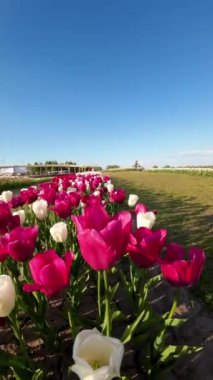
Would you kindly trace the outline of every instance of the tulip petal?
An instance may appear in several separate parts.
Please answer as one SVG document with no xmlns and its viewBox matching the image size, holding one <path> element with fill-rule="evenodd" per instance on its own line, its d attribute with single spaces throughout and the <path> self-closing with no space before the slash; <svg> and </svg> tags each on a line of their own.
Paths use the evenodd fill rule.
<svg viewBox="0 0 213 380">
<path fill-rule="evenodd" d="M 78 239 L 80 247 L 81 252 L 84 259 L 94 270 L 105 270 L 110 268 L 114 265 L 117 260 L 116 254 L 114 250 L 106 243 L 100 234 L 96 230 L 92 229 L 87 229 L 78 234 Z"/>
<path fill-rule="evenodd" d="M 42 268 L 46 265 L 47 265 L 55 259 L 59 258 L 58 257 L 57 253 L 52 249 L 50 250 L 49 250 L 44 253 L 40 253 L 35 256 L 29 263 L 30 270 L 33 278 L 36 283 L 39 283 L 39 279 L 38 274 Z"/>
<path fill-rule="evenodd" d="M 39 274 L 39 281 L 47 296 L 51 296 L 56 294 L 68 284 L 68 275 L 65 263 L 64 262 L 61 258 L 55 259 L 52 263 L 47 265 L 42 268 Z"/>
</svg>

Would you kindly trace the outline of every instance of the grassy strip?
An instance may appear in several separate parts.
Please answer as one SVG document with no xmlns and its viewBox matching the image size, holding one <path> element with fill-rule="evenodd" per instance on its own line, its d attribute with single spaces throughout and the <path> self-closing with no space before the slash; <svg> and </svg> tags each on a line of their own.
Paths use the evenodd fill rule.
<svg viewBox="0 0 213 380">
<path fill-rule="evenodd" d="M 210 171 L 203 169 L 197 169 L 193 170 L 187 169 L 183 170 L 177 169 L 169 170 L 171 169 L 160 169 L 158 170 L 146 170 L 146 172 L 153 173 L 164 173 L 181 174 L 185 174 L 195 176 L 200 176 L 213 177 L 213 170 L 208 170 Z"/>
<path fill-rule="evenodd" d="M 207 255 L 207 259 L 204 271 L 197 289 L 192 291 L 210 306 L 213 311 L 213 242 L 212 238 L 213 226 L 213 178 L 208 177 L 190 176 L 183 176 L 179 174 L 161 173 L 163 172 L 130 172 L 114 173 L 110 172 L 109 174 L 117 187 L 123 186 L 128 194 L 133 193 L 138 194 L 141 202 L 147 204 L 150 209 L 158 209 L 158 214 L 155 228 L 168 228 L 168 241 L 173 241 L 181 243 L 188 247 L 191 245 L 196 245 L 202 247 L 205 251 Z"/>
<path fill-rule="evenodd" d="M 0 193 L 3 191 L 7 190 L 11 190 L 23 188 L 33 185 L 35 185 L 39 183 L 51 181 L 52 177 L 38 178 L 15 178 L 9 177 L 11 178 L 0 178 Z"/>
</svg>

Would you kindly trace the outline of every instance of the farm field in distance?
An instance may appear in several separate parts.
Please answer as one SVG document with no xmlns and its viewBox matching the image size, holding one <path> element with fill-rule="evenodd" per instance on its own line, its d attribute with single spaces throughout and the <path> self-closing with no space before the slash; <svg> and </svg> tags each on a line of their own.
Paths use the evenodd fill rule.
<svg viewBox="0 0 213 380">
<path fill-rule="evenodd" d="M 31 178 L 29 177 L 16 177 L 10 176 L 12 177 L 0 177 L 0 193 L 3 191 L 7 190 L 11 190 L 12 191 L 17 190 L 21 188 L 28 187 L 33 185 L 37 185 L 38 183 L 50 181 L 52 177 Z"/>
<path fill-rule="evenodd" d="M 205 302 L 213 311 L 213 177 L 200 176 L 178 173 L 171 173 L 151 172 L 147 171 L 139 172 L 130 171 L 114 172 L 110 171 L 108 173 L 116 187 L 124 187 L 128 194 L 133 193 L 138 194 L 140 198 L 140 202 L 145 203 L 151 209 L 157 209 L 158 213 L 156 222 L 154 228 L 168 228 L 168 241 L 174 241 L 183 244 L 187 247 L 191 245 L 196 245 L 201 247 L 205 250 L 207 257 L 205 268 L 197 288 L 194 293 Z"/>
</svg>

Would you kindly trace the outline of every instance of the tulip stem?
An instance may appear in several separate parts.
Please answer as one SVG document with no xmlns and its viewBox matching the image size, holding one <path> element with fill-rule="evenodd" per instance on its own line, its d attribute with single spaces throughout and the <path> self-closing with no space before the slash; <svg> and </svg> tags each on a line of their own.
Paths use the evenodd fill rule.
<svg viewBox="0 0 213 380">
<path fill-rule="evenodd" d="M 111 314 L 110 307 L 109 290 L 108 279 L 108 275 L 107 271 L 103 271 L 104 282 L 105 290 L 105 311 L 104 326 L 106 329 L 106 335 L 109 336 L 110 336 L 111 328 Z"/>
<path fill-rule="evenodd" d="M 72 305 L 70 301 L 70 306 L 68 310 L 68 319 L 70 328 L 73 338 L 75 338 L 77 334 L 77 330 L 73 316 L 72 309 Z"/>
<path fill-rule="evenodd" d="M 98 309 L 99 317 L 101 317 L 101 271 L 98 271 L 97 274 L 97 291 L 98 305 Z"/>
<path fill-rule="evenodd" d="M 27 350 L 26 348 L 26 344 L 22 333 L 17 315 L 17 310 L 13 310 L 9 317 L 11 324 L 11 326 L 15 336 L 19 343 L 21 352 L 24 356 L 26 358 L 30 361 L 29 355 Z"/>
</svg>

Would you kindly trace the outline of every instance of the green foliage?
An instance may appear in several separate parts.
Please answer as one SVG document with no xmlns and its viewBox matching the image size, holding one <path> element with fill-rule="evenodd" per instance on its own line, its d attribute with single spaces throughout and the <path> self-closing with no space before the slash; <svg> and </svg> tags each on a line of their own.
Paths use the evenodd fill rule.
<svg viewBox="0 0 213 380">
<path fill-rule="evenodd" d="M 115 164 L 111 164 L 113 165 L 109 165 L 105 168 L 108 169 L 113 169 L 120 168 L 120 166 Z"/>
</svg>

